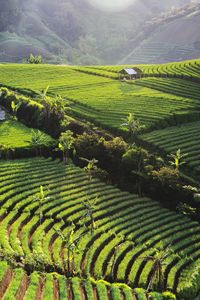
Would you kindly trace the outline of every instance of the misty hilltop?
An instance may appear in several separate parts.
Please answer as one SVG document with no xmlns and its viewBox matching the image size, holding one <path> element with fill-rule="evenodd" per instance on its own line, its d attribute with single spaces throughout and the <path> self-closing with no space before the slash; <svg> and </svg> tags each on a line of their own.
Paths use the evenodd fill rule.
<svg viewBox="0 0 200 300">
<path fill-rule="evenodd" d="M 46 62 L 60 64 L 109 64 L 151 62 L 162 62 L 173 60 L 194 58 L 200 56 L 200 34 L 198 29 L 200 25 L 200 8 L 199 1 L 181 0 L 170 0 L 166 1 L 154 0 L 133 0 L 129 6 L 121 11 L 101 10 L 90 0 L 1 0 L 0 25 L 0 61 L 20 62 L 26 60 L 30 53 L 42 55 Z"/>
</svg>

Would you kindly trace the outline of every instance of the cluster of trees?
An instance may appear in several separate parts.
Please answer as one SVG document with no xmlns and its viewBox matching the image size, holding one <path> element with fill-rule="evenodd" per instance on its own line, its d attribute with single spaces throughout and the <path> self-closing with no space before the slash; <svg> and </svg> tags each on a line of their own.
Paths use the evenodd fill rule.
<svg viewBox="0 0 200 300">
<path fill-rule="evenodd" d="M 35 55 L 35 56 L 31 53 L 28 59 L 27 58 L 28 63 L 33 64 L 42 64 L 43 63 L 43 59 L 41 55 Z"/>
</svg>

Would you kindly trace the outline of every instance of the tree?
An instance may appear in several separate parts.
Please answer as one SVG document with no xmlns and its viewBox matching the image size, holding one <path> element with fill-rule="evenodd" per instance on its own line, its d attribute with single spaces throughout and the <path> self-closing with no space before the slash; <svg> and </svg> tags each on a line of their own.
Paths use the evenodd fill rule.
<svg viewBox="0 0 200 300">
<path fill-rule="evenodd" d="M 48 85 L 45 90 L 42 92 L 38 92 L 41 98 L 41 102 L 44 108 L 43 110 L 43 114 L 45 125 L 45 126 L 48 130 L 49 133 L 56 137 L 60 133 L 62 125 L 62 123 L 65 119 L 65 110 L 70 108 L 66 106 L 69 105 L 66 101 L 64 102 L 63 98 L 59 95 L 53 98 L 48 96 L 47 94 L 49 89 Z"/>
<path fill-rule="evenodd" d="M 124 121 L 126 122 L 120 125 L 123 127 L 126 127 L 128 129 L 131 140 L 133 136 L 138 133 L 140 129 L 144 127 L 144 126 L 141 125 L 139 120 L 136 119 L 133 113 L 129 113 L 127 117 L 126 117 Z"/>
<path fill-rule="evenodd" d="M 181 160 L 189 154 L 181 154 L 181 150 L 179 149 L 178 149 L 175 154 L 170 154 L 169 156 L 172 160 L 169 161 L 170 164 L 175 167 L 175 168 L 178 172 L 180 166 L 186 163 L 187 162 Z"/>
<path fill-rule="evenodd" d="M 67 257 L 66 261 L 64 258 L 64 269 L 66 273 L 68 276 L 73 275 L 73 274 L 75 271 L 75 256 L 79 251 L 79 246 L 78 244 L 81 238 L 85 233 L 83 233 L 75 237 L 75 225 L 72 223 L 70 227 L 69 226 L 68 231 L 65 235 L 62 231 L 62 230 L 55 228 L 53 228 L 54 230 L 62 240 L 65 249 L 66 247 L 67 251 Z"/>
<path fill-rule="evenodd" d="M 123 154 L 122 161 L 123 163 L 128 170 L 132 171 L 132 173 L 136 175 L 137 178 L 136 183 L 137 191 L 140 196 L 142 195 L 142 178 L 146 173 L 146 166 L 148 163 L 150 159 L 149 154 L 146 150 L 140 147 L 138 147 L 133 144 L 134 145 L 131 145 L 124 155 Z"/>
<path fill-rule="evenodd" d="M 28 59 L 27 58 L 28 63 L 33 64 L 42 64 L 43 63 L 43 59 L 41 55 L 35 56 L 31 53 Z"/>
<path fill-rule="evenodd" d="M 164 277 L 163 272 L 163 266 L 165 265 L 165 261 L 172 252 L 173 251 L 169 248 L 171 247 L 169 246 L 164 250 L 160 251 L 156 250 L 156 252 L 154 256 L 147 256 L 143 258 L 142 259 L 147 262 L 151 261 L 152 263 L 152 267 L 151 269 L 149 281 L 147 287 L 147 293 L 151 289 L 153 284 L 155 284 L 155 287 L 157 290 L 162 292 L 163 290 Z"/>
<path fill-rule="evenodd" d="M 31 131 L 32 133 L 31 139 L 32 140 L 28 141 L 31 147 L 34 148 L 35 148 L 36 153 L 36 157 L 39 153 L 40 157 L 42 153 L 41 154 L 41 149 L 42 147 L 47 145 L 48 143 L 47 136 L 42 132 L 38 130 L 33 130 Z"/>
<path fill-rule="evenodd" d="M 68 130 L 65 132 L 61 133 L 61 135 L 59 139 L 58 149 L 63 153 L 63 159 L 64 163 L 67 163 L 68 158 L 69 154 L 69 151 L 73 148 L 74 142 L 73 132 L 69 130 Z"/>
</svg>

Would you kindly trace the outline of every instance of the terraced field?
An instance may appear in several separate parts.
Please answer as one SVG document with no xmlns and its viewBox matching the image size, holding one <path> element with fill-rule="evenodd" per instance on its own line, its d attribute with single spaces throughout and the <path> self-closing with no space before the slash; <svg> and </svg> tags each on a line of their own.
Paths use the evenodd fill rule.
<svg viewBox="0 0 200 300">
<path fill-rule="evenodd" d="M 171 78 L 147 78 L 135 81 L 130 85 L 105 77 L 114 74 L 113 78 L 118 77 L 115 72 L 122 67 L 83 67 L 77 68 L 45 65 L 43 66 L 15 65 L 0 65 L 1 84 L 4 85 L 35 90 L 35 91 L 44 89 L 48 85 L 50 85 L 50 92 L 56 94 L 60 94 L 71 101 L 72 110 L 75 114 L 98 123 L 98 124 L 108 128 L 121 128 L 124 119 L 129 112 L 133 112 L 136 117 L 140 119 L 141 123 L 149 127 L 164 127 L 176 124 L 175 116 L 182 121 L 186 117 L 186 122 L 193 117 L 197 119 L 199 114 L 199 95 L 200 91 L 199 84 L 184 80 Z M 198 61 L 184 63 L 188 66 L 193 65 L 198 69 Z M 177 68 L 181 68 L 181 64 L 177 62 Z M 148 70 L 149 66 L 144 66 L 144 70 Z"/>
<path fill-rule="evenodd" d="M 188 164 L 195 172 L 199 178 L 200 172 L 200 146 L 199 148 L 200 142 L 200 122 L 191 122 L 193 123 L 188 123 L 184 125 L 172 127 L 166 129 L 154 131 L 148 134 L 142 135 L 142 139 L 149 143 L 155 145 L 159 148 L 163 150 L 167 153 L 171 153 L 175 152 L 179 147 L 183 153 L 187 153 L 189 155 L 184 159 Z"/>
<path fill-rule="evenodd" d="M 79 87 L 83 86 L 104 84 L 113 80 L 106 78 L 88 75 L 84 73 L 77 72 L 77 71 L 70 67 L 64 66 L 42 65 L 19 65 L 9 64 L 1 65 L 0 63 L 0 84 L 14 87 L 21 88 L 32 89 L 36 91 L 45 89 L 49 85 L 52 89 L 56 88 L 56 93 L 63 90 L 68 91 L 68 89 L 79 89 Z"/>
<path fill-rule="evenodd" d="M 97 281 L 86 279 L 80 279 L 76 277 L 69 279 L 61 275 L 54 273 L 48 273 L 46 276 L 36 271 L 29 276 L 20 268 L 11 269 L 6 262 L 0 262 L 0 295 L 1 299 L 19 299 L 17 300 L 43 299 L 48 300 L 52 299 L 59 300 L 57 299 L 68 300 L 73 299 L 77 300 L 86 299 L 91 300 L 95 299 L 104 300 L 108 300 L 111 298 L 121 300 L 137 300 L 137 290 L 133 292 L 128 286 L 124 285 L 110 284 L 101 280 Z M 140 290 L 139 294 L 143 295 L 144 299 L 146 299 L 145 293 Z"/>
<path fill-rule="evenodd" d="M 88 179 L 82 170 L 72 165 L 65 166 L 58 161 L 53 161 L 49 159 L 36 158 L 11 161 L 0 161 L 0 201 L 1 205 L 0 214 L 0 249 L 9 256 L 13 256 L 24 263 L 30 262 L 34 265 L 39 262 L 46 268 L 62 275 L 65 269 L 67 253 L 62 237 L 59 233 L 68 234 L 71 227 L 71 222 L 75 223 L 74 232 L 74 239 L 79 238 L 79 252 L 74 255 L 74 271 L 79 276 L 91 276 L 96 280 L 103 279 L 110 281 L 112 277 L 115 282 L 122 282 L 133 288 L 138 286 L 146 287 L 151 273 L 152 261 L 144 261 L 144 257 L 155 254 L 157 248 L 161 252 L 169 246 L 173 250 L 167 258 L 163 267 L 165 288 L 169 288 L 179 293 L 185 299 L 183 295 L 191 291 L 191 286 L 196 284 L 198 289 L 198 283 L 193 271 L 199 269 L 200 247 L 200 225 L 184 217 L 161 207 L 157 202 L 121 191 L 96 179 L 89 184 Z M 96 199 L 94 214 L 96 228 L 94 232 L 90 233 L 90 218 L 82 219 L 84 211 L 83 201 L 88 199 Z M 41 184 L 45 189 L 45 198 L 42 204 L 42 213 L 37 197 Z M 51 294 L 53 287 L 52 275 L 48 274 L 48 290 Z M 10 285 L 16 293 L 17 287 L 14 282 Z M 20 278 L 26 282 L 22 271 L 19 271 Z M 180 254 L 180 259 L 174 254 Z"/>
<path fill-rule="evenodd" d="M 26 148 L 30 147 L 30 143 L 29 142 L 31 141 L 32 133 L 31 128 L 26 127 L 26 126 L 21 123 L 14 120 L 8 119 L 10 120 L 1 121 L 0 124 L 0 144 L 3 145 L 8 146 L 14 149 L 19 148 Z M 51 143 L 53 140 L 50 136 L 46 135 L 47 142 Z"/>
<path fill-rule="evenodd" d="M 157 75 L 161 77 L 164 75 L 182 77 L 190 78 L 188 77 L 196 78 L 200 78 L 200 59 L 196 59 L 196 60 L 177 62 L 162 64 L 151 64 L 149 65 L 145 64 L 141 64 L 135 66 L 139 67 L 142 71 L 144 76 L 145 75 Z M 96 73 L 97 72 L 103 71 L 113 73 L 117 73 L 122 69 L 128 67 L 132 68 L 135 65 L 121 65 L 119 66 L 107 66 L 89 67 L 88 70 L 96 70 Z"/>
</svg>

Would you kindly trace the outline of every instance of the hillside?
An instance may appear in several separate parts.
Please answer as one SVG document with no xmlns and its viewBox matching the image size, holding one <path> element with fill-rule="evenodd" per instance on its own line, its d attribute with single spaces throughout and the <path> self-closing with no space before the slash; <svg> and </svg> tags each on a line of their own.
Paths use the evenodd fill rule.
<svg viewBox="0 0 200 300">
<path fill-rule="evenodd" d="M 162 16 L 154 19 L 147 23 L 136 38 L 138 43 L 137 47 L 121 60 L 120 63 L 128 63 L 132 62 L 137 63 L 162 63 L 170 61 L 179 61 L 190 58 L 198 58 L 200 55 L 200 32 L 195 29 L 199 26 L 200 18 L 200 4 L 195 4 L 186 6 L 182 9 L 178 9 Z M 134 38 L 133 36 L 133 43 L 135 44 Z"/>
<path fill-rule="evenodd" d="M 200 184 L 200 100 L 200 59 L 172 63 L 150 65 L 138 65 L 142 72 L 139 78 L 129 81 L 119 81 L 118 74 L 119 70 L 133 65 L 110 66 L 68 66 L 17 64 L 0 64 L 0 111 L 6 111 L 6 119 L 0 121 L 0 292 L 0 298 L 5 299 L 29 300 L 33 299 L 42 300 L 97 300 L 194 300 L 199 296 L 200 252 L 199 198 Z M 130 131 L 127 117 L 133 115 L 133 130 L 140 124 L 138 131 Z M 17 111 L 13 110 L 12 100 L 18 107 Z M 33 134 L 32 128 L 40 134 Z"/>
<path fill-rule="evenodd" d="M 56 2 L 44 0 L 40 1 L 36 0 L 32 1 L 4 0 L 0 15 L 0 61 L 21 62 L 27 58 L 32 51 L 35 54 L 42 54 L 46 61 L 54 63 L 71 64 L 114 64 L 124 59 L 138 44 L 133 42 L 135 38 L 141 30 L 144 23 L 148 25 L 152 18 L 159 18 L 160 15 L 173 7 L 179 7 L 190 2 L 190 0 L 179 1 L 173 0 L 165 2 L 155 1 L 137 1 L 128 8 L 120 12 L 111 12 L 100 10 L 96 7 L 86 0 L 67 1 L 60 0 Z M 186 58 L 191 58 L 194 56 L 187 53 Z M 186 43 L 190 44 L 189 37 Z M 133 57 L 131 57 L 128 62 L 132 61 Z M 194 28 L 198 28 L 197 23 Z"/>
</svg>

